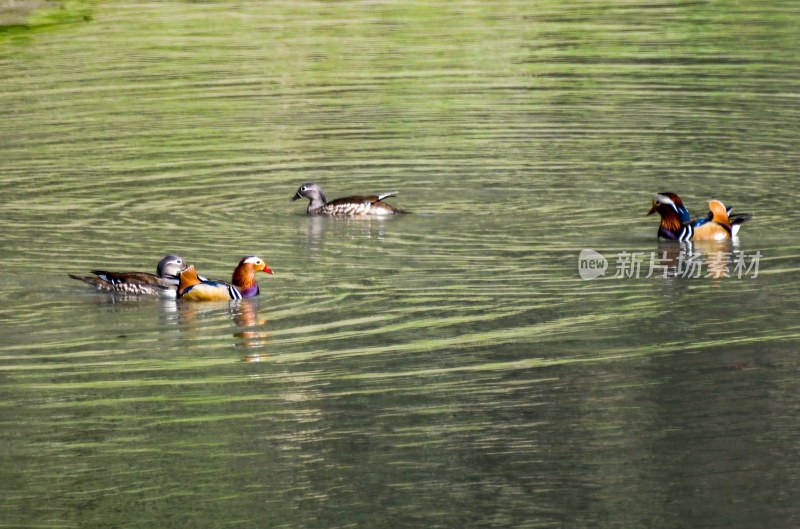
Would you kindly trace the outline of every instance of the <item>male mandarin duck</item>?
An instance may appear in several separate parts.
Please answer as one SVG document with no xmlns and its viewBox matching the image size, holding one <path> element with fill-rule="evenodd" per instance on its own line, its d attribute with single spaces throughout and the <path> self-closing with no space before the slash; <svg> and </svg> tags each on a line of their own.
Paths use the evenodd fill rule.
<svg viewBox="0 0 800 529">
<path fill-rule="evenodd" d="M 92 270 L 92 276 L 81 276 L 69 274 L 71 278 L 82 281 L 102 291 L 135 294 L 175 296 L 179 282 L 178 274 L 187 268 L 186 262 L 182 257 L 175 255 L 168 255 L 159 261 L 155 274 L 144 272 L 113 272 L 101 270 Z"/>
<path fill-rule="evenodd" d="M 304 197 L 310 199 L 307 211 L 309 215 L 344 216 L 350 217 L 379 216 L 399 214 L 407 212 L 395 208 L 383 202 L 384 199 L 396 195 L 396 192 L 392 192 L 375 195 L 343 197 L 328 202 L 320 187 L 313 183 L 307 183 L 300 186 L 298 190 L 291 200 L 294 201 Z"/>
<path fill-rule="evenodd" d="M 223 301 L 254 297 L 260 293 L 255 274 L 260 271 L 270 274 L 274 273 L 260 257 L 254 256 L 243 257 L 234 271 L 231 283 L 204 279 L 198 276 L 193 266 L 190 266 L 179 274 L 178 298 L 197 301 Z"/>
<path fill-rule="evenodd" d="M 734 215 L 731 208 L 726 208 L 723 203 L 718 200 L 710 200 L 708 203 L 710 211 L 707 216 L 692 219 L 688 211 L 678 195 L 668 192 L 655 194 L 648 216 L 658 211 L 661 218 L 658 237 L 670 240 L 719 240 L 731 238 L 736 236 L 742 224 L 752 218 L 752 214 L 748 213 Z"/>
</svg>

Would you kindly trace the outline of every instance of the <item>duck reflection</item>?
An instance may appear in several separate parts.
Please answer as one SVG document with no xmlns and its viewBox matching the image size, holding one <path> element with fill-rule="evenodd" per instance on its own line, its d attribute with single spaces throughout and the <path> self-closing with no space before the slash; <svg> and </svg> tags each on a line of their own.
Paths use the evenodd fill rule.
<svg viewBox="0 0 800 529">
<path fill-rule="evenodd" d="M 271 335 L 266 329 L 267 319 L 259 316 L 259 303 L 258 298 L 249 298 L 240 300 L 225 302 L 194 303 L 177 300 L 165 301 L 162 305 L 162 313 L 165 320 L 178 325 L 182 332 L 198 334 L 202 331 L 211 331 L 218 329 L 221 325 L 228 326 L 228 321 L 232 321 L 234 325 L 232 334 L 235 346 L 247 349 L 264 349 L 269 342 Z M 259 351 L 245 356 L 242 361 L 262 361 L 265 353 Z"/>
<path fill-rule="evenodd" d="M 705 277 L 715 279 L 731 278 L 733 264 L 739 256 L 737 240 L 726 239 L 722 240 L 676 241 L 659 240 L 658 255 L 655 256 L 665 277 L 673 277 L 696 278 Z"/>
<path fill-rule="evenodd" d="M 238 329 L 233 335 L 237 340 L 236 346 L 251 349 L 261 349 L 269 343 L 270 335 L 266 328 L 268 322 L 267 318 L 259 319 L 258 305 L 255 299 L 245 299 L 238 303 L 231 304 L 232 312 L 232 318 Z M 245 361 L 261 361 L 263 356 L 259 353 L 247 354 L 243 359 Z"/>
<path fill-rule="evenodd" d="M 307 217 L 307 247 L 320 250 L 329 232 L 331 236 L 338 239 L 368 239 L 376 241 L 384 241 L 389 223 L 397 221 L 396 218 L 369 217 L 365 218 L 336 218 L 320 216 Z"/>
</svg>

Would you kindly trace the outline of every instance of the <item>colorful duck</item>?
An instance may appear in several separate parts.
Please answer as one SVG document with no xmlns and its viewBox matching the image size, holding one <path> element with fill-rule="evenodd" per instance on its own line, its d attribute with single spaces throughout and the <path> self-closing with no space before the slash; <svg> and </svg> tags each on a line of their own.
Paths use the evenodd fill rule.
<svg viewBox="0 0 800 529">
<path fill-rule="evenodd" d="M 93 286 L 99 290 L 107 292 L 116 292 L 133 294 L 176 296 L 179 280 L 177 275 L 187 268 L 186 260 L 176 255 L 168 255 L 159 261 L 155 274 L 144 272 L 113 272 L 101 270 L 91 270 L 92 276 L 81 276 L 69 274 L 70 277 Z"/>
<path fill-rule="evenodd" d="M 320 187 L 313 183 L 307 183 L 300 186 L 298 190 L 291 200 L 295 201 L 304 197 L 310 199 L 307 211 L 309 215 L 343 216 L 350 217 L 379 216 L 399 214 L 406 212 L 395 208 L 383 202 L 384 199 L 396 195 L 396 192 L 383 193 L 377 195 L 353 196 L 341 198 L 328 202 Z"/>
<path fill-rule="evenodd" d="M 752 213 L 732 215 L 732 208 L 726 208 L 723 203 L 718 200 L 710 200 L 708 203 L 710 211 L 707 216 L 693 219 L 677 194 L 668 192 L 655 194 L 653 199 L 652 206 L 647 215 L 658 212 L 661 218 L 658 237 L 670 240 L 717 240 L 728 239 L 736 236 L 742 224 L 752 218 Z"/>
<path fill-rule="evenodd" d="M 220 281 L 208 280 L 197 275 L 194 266 L 190 266 L 179 274 L 178 298 L 197 301 L 218 301 L 235 300 L 257 296 L 260 292 L 256 279 L 256 273 L 262 271 L 269 274 L 273 274 L 272 270 L 268 267 L 262 258 L 255 256 L 243 257 L 234 271 L 231 283 Z"/>
</svg>

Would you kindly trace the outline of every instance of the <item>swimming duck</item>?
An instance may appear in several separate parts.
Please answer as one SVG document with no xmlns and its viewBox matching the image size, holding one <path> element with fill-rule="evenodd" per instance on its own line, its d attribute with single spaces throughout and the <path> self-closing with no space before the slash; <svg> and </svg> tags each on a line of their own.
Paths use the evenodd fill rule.
<svg viewBox="0 0 800 529">
<path fill-rule="evenodd" d="M 654 195 L 652 206 L 647 215 L 651 215 L 657 211 L 661 217 L 660 226 L 658 232 L 658 237 L 670 240 L 719 240 L 731 238 L 736 236 L 742 224 L 752 218 L 752 213 L 732 214 L 732 208 L 726 208 L 720 200 L 710 200 L 708 203 L 710 211 L 707 216 L 692 219 L 690 215 L 679 196 L 674 193 L 664 192 Z"/>
<path fill-rule="evenodd" d="M 178 298 L 197 301 L 214 301 L 235 300 L 257 296 L 260 292 L 255 275 L 260 270 L 271 275 L 273 272 L 260 257 L 254 256 L 243 257 L 234 271 L 231 283 L 220 281 L 209 280 L 198 276 L 194 266 L 190 266 L 179 274 Z"/>
<path fill-rule="evenodd" d="M 91 270 L 92 276 L 81 276 L 69 274 L 70 277 L 93 286 L 99 290 L 109 292 L 116 292 L 132 294 L 157 295 L 175 296 L 179 282 L 178 274 L 187 268 L 186 260 L 176 255 L 168 255 L 159 261 L 155 274 L 144 272 L 113 272 L 101 270 Z"/>
<path fill-rule="evenodd" d="M 291 200 L 295 201 L 304 197 L 310 199 L 307 211 L 309 215 L 344 216 L 351 217 L 378 216 L 406 213 L 387 204 L 383 200 L 398 193 L 392 192 L 375 195 L 355 196 L 340 198 L 328 202 L 320 187 L 312 182 L 301 185 Z"/>
</svg>

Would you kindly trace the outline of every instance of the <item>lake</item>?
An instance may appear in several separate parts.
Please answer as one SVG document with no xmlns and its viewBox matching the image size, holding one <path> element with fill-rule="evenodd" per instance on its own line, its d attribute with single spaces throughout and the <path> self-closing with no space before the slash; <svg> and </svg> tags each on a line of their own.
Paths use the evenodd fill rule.
<svg viewBox="0 0 800 529">
<path fill-rule="evenodd" d="M 511 0 L 506 2 L 93 2 L 90 15 L 0 34 L 0 412 L 0 528 L 194 527 L 436 528 L 641 527 L 795 528 L 800 520 L 800 466 L 799 257 L 797 201 L 800 158 L 800 5 L 789 0 L 692 2 Z M 262 296 L 237 303 L 198 303 L 100 294 L 67 276 L 97 269 L 151 271 L 168 252 L 182 255 L 208 277 L 226 279 L 244 255 L 260 255 L 276 273 L 259 277 Z M 704 214 L 712 197 L 754 216 L 732 245 L 658 243 L 658 219 L 646 215 L 655 192 L 676 191 L 693 214 Z M 391 219 L 330 219 L 305 216 L 306 203 L 289 200 L 302 182 L 318 182 L 329 196 L 397 191 L 388 202 L 412 213 Z"/>
</svg>

